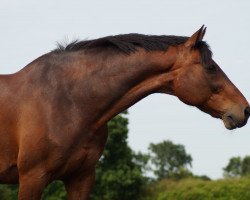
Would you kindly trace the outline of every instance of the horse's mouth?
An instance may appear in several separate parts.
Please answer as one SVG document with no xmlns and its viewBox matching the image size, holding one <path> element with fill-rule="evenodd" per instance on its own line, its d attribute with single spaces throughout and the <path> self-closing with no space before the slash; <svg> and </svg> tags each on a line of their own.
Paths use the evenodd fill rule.
<svg viewBox="0 0 250 200">
<path fill-rule="evenodd" d="M 222 119 L 225 127 L 229 130 L 232 130 L 237 128 L 237 126 L 233 120 L 229 118 L 224 117 L 226 118 L 223 117 Z"/>
<path fill-rule="evenodd" d="M 234 130 L 232 129 L 240 128 L 246 125 L 247 121 L 247 119 L 241 122 L 237 121 L 233 118 L 230 116 L 223 116 L 222 119 L 225 126 L 228 130 Z"/>
</svg>

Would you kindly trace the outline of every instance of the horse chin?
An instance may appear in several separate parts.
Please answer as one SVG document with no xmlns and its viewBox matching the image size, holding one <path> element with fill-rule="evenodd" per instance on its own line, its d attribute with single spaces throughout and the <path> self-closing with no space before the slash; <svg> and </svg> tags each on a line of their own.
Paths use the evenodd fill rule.
<svg viewBox="0 0 250 200">
<path fill-rule="evenodd" d="M 232 124 L 225 120 L 223 120 L 224 125 L 226 129 L 231 130 L 238 128 L 236 127 L 238 126 L 232 125 Z"/>
<path fill-rule="evenodd" d="M 234 121 L 230 119 L 225 116 L 224 117 L 223 115 L 222 120 L 226 129 L 231 130 L 236 129 L 234 128 L 238 128 L 237 127 L 234 122 Z"/>
</svg>

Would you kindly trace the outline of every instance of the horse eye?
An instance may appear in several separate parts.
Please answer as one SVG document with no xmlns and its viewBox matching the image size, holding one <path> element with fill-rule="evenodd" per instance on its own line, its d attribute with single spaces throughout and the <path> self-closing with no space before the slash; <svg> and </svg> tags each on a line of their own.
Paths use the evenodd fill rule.
<svg viewBox="0 0 250 200">
<path fill-rule="evenodd" d="M 215 65 L 210 65 L 205 68 L 209 71 L 208 72 L 214 73 L 215 71 L 216 73 L 217 67 Z"/>
<path fill-rule="evenodd" d="M 213 87 L 212 90 L 213 93 L 219 93 L 221 90 L 221 88 L 217 87 Z"/>
</svg>

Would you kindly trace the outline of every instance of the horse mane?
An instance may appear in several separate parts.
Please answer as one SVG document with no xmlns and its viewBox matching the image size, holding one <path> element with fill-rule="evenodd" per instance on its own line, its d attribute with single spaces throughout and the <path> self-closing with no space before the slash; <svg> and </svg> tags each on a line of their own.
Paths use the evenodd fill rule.
<svg viewBox="0 0 250 200">
<path fill-rule="evenodd" d="M 57 48 L 53 52 L 59 53 L 62 52 L 68 52 L 86 50 L 95 49 L 99 51 L 104 51 L 110 49 L 116 52 L 122 52 L 120 53 L 130 54 L 136 52 L 139 48 L 143 48 L 147 51 L 166 51 L 170 46 L 174 46 L 185 43 L 189 37 L 182 36 L 164 35 L 146 35 L 134 33 L 129 34 L 125 34 L 112 36 L 103 37 L 98 39 L 88 40 L 84 40 L 80 41 L 76 40 L 67 45 L 63 45 L 59 43 Z M 210 57 L 211 57 L 212 53 L 207 43 L 203 41 L 197 43 L 195 48 L 199 49 L 202 57 L 202 60 L 205 61 Z"/>
</svg>

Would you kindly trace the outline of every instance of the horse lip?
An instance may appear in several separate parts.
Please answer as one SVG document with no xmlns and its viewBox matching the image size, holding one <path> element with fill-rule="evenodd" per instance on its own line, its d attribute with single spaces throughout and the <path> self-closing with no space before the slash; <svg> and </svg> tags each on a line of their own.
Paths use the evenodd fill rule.
<svg viewBox="0 0 250 200">
<path fill-rule="evenodd" d="M 226 115 L 222 116 L 222 119 L 226 128 L 229 130 L 234 130 L 232 129 L 240 128 L 246 125 L 247 123 L 247 119 L 241 122 L 237 122 L 229 115 Z"/>
<path fill-rule="evenodd" d="M 222 120 L 225 126 L 228 130 L 232 130 L 238 128 L 237 124 L 234 122 L 233 118 L 227 115 L 223 115 L 222 118 Z"/>
</svg>

